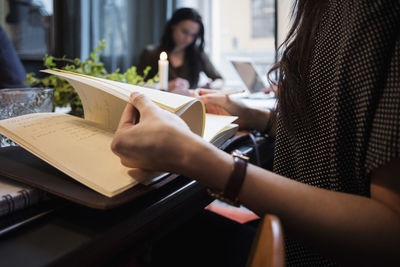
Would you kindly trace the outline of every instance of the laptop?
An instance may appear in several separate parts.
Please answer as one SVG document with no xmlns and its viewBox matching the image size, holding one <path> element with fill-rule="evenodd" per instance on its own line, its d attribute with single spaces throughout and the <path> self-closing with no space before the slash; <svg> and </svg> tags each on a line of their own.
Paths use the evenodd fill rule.
<svg viewBox="0 0 400 267">
<path fill-rule="evenodd" d="M 246 93 L 240 96 L 244 98 L 269 98 L 274 97 L 274 93 L 266 94 L 262 91 L 270 86 L 264 83 L 261 77 L 257 72 L 251 60 L 247 59 L 231 59 L 230 61 L 247 89 Z"/>
</svg>

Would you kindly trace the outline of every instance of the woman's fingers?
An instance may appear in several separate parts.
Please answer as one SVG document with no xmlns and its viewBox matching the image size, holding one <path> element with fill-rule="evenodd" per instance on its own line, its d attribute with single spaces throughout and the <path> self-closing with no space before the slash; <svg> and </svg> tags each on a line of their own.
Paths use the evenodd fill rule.
<svg viewBox="0 0 400 267">
<path fill-rule="evenodd" d="M 220 115 L 232 115 L 232 114 L 228 112 L 222 107 L 218 105 L 212 104 L 206 104 L 206 112 L 208 113 Z"/>
<path fill-rule="evenodd" d="M 150 99 L 139 93 L 132 93 L 130 97 L 130 101 L 126 106 L 121 116 L 121 117 L 117 130 L 117 132 L 123 129 L 129 128 L 138 123 L 141 115 L 145 116 L 144 110 L 150 108 L 157 108 L 156 106 Z"/>
<path fill-rule="evenodd" d="M 206 104 L 214 104 L 219 105 L 223 107 L 226 105 L 229 100 L 229 96 L 219 95 L 211 95 L 209 96 L 206 94 L 205 94 L 197 98 L 201 100 Z"/>
<path fill-rule="evenodd" d="M 137 123 L 139 120 L 139 113 L 137 110 L 131 103 L 127 103 L 127 104 L 121 116 L 119 124 L 117 130 L 132 126 L 132 125 Z"/>
<path fill-rule="evenodd" d="M 141 94 L 133 93 L 130 102 L 125 109 L 121 119 L 119 130 L 115 134 L 111 146 L 111 150 L 119 157 L 123 166 L 165 171 L 169 171 L 168 166 L 173 166 L 175 159 L 180 157 L 181 150 L 171 152 L 171 148 L 179 148 L 182 144 L 183 140 L 190 140 L 192 134 L 189 128 L 183 120 L 176 115 L 159 107 L 148 98 Z M 131 122 L 140 115 L 140 121 L 135 125 Z"/>
<path fill-rule="evenodd" d="M 268 94 L 272 92 L 273 92 L 276 96 L 278 92 L 278 88 L 277 85 L 272 84 L 271 86 L 270 84 L 270 87 L 264 89 L 263 92 L 266 94 Z"/>
<path fill-rule="evenodd" d="M 130 98 L 130 102 L 138 110 L 140 114 L 147 108 L 155 108 L 157 107 L 149 98 L 142 94 L 137 92 L 135 92 L 131 94 Z"/>
<path fill-rule="evenodd" d="M 227 108 L 229 99 L 227 96 L 215 95 L 209 95 L 211 94 L 219 91 L 214 90 L 204 89 L 199 88 L 195 90 L 194 95 L 195 97 L 204 102 L 206 108 L 206 112 L 209 113 L 221 115 L 231 115 L 231 113 L 227 111 Z"/>
<path fill-rule="evenodd" d="M 121 118 L 119 124 L 118 129 L 122 129 L 128 127 L 130 127 L 135 124 L 139 122 L 140 115 L 142 114 L 145 108 L 156 108 L 156 105 L 148 98 L 144 95 L 136 92 L 133 92 L 130 97 L 130 101 L 126 106 L 121 116 Z"/>
<path fill-rule="evenodd" d="M 215 93 L 219 91 L 215 90 L 213 90 L 207 89 L 199 88 L 197 89 L 196 90 L 196 94 L 199 96 L 206 95 L 211 93 Z"/>
</svg>

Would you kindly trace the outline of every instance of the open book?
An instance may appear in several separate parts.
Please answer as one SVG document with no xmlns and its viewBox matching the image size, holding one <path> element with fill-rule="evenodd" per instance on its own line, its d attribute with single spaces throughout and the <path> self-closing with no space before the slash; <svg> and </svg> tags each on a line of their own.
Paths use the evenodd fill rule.
<svg viewBox="0 0 400 267">
<path fill-rule="evenodd" d="M 205 114 L 205 109 L 203 103 L 195 98 L 170 93 L 152 89 L 64 71 L 52 70 L 45 70 L 46 73 L 57 75 L 65 79 L 75 88 L 81 99 L 84 111 L 85 119 L 66 114 L 50 113 L 33 113 L 0 121 L 0 133 L 6 136 L 25 149 L 86 186 L 108 197 L 113 197 L 139 183 L 146 183 L 166 174 L 150 172 L 139 169 L 129 169 L 121 165 L 120 160 L 110 149 L 113 135 L 117 127 L 123 110 L 128 102 L 131 92 L 141 92 L 162 108 L 174 113 L 182 118 L 188 125 L 192 131 L 212 143 L 219 145 L 236 133 L 237 125 L 231 123 L 237 118 L 233 116 L 220 116 Z"/>
</svg>

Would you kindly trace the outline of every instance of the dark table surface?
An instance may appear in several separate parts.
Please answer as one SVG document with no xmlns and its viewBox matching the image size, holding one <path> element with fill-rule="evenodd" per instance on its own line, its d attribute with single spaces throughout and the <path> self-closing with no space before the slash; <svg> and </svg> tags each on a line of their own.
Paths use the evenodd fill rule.
<svg viewBox="0 0 400 267">
<path fill-rule="evenodd" d="M 116 254 L 128 246 L 132 249 L 136 247 L 140 250 L 160 236 L 176 227 L 213 200 L 204 192 L 204 187 L 193 181 L 184 177 L 178 177 L 172 182 L 149 194 L 123 206 L 107 211 L 101 211 L 88 208 L 69 202 L 55 199 L 47 203 L 43 211 L 48 213 L 40 218 L 14 230 L 3 234 L 0 239 L 0 266 L 42 266 L 51 264 L 64 265 L 92 265 L 104 264 Z"/>
</svg>

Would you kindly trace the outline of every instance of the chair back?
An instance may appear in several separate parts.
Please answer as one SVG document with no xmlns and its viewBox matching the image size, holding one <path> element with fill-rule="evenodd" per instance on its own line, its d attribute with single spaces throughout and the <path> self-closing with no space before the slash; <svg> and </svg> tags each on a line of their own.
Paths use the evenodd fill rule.
<svg viewBox="0 0 400 267">
<path fill-rule="evenodd" d="M 253 242 L 250 254 L 248 259 L 247 266 L 250 267 L 281 267 L 285 266 L 285 252 L 284 245 L 283 232 L 281 224 L 279 218 L 274 215 L 266 214 L 262 219 L 258 228 L 256 236 Z"/>
</svg>

